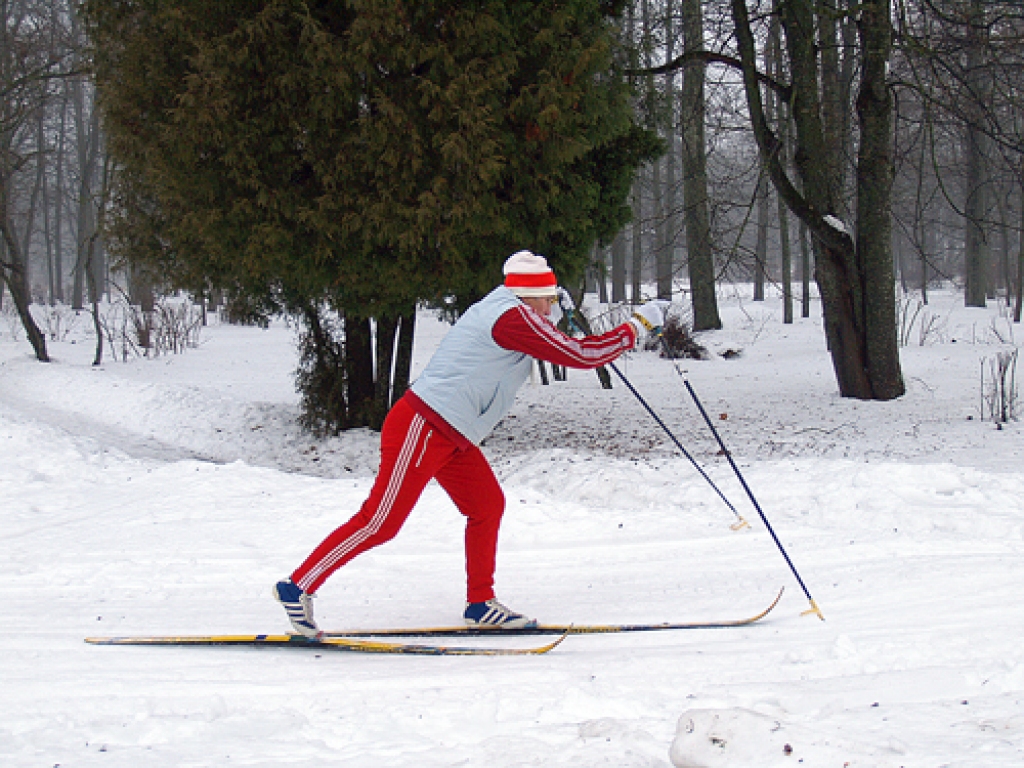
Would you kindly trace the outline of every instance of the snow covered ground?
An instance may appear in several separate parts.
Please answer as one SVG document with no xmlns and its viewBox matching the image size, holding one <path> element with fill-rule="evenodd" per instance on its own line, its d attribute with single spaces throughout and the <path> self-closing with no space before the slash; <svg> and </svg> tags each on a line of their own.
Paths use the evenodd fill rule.
<svg viewBox="0 0 1024 768">
<path fill-rule="evenodd" d="M 295 428 L 294 332 L 279 322 L 268 330 L 212 325 L 199 347 L 182 355 L 91 367 L 92 341 L 79 332 L 49 346 L 56 362 L 41 366 L 5 328 L 0 335 L 0 765 L 13 767 L 359 766 L 516 766 L 643 767 L 696 766 L 1021 766 L 1024 762 L 1024 438 L 1020 422 L 999 429 L 981 418 L 981 370 L 1016 332 L 996 310 L 966 310 L 954 293 L 935 295 L 920 317 L 933 328 L 922 346 L 917 330 L 901 354 L 909 393 L 894 403 L 864 403 L 839 399 L 817 317 L 783 327 L 778 303 L 754 304 L 731 288 L 722 295 L 726 331 L 702 335 L 715 358 L 675 366 L 651 353 L 635 353 L 620 366 L 752 525 L 734 533 L 730 512 L 621 385 L 602 391 L 594 374 L 571 372 L 568 382 L 524 387 L 514 411 L 484 446 L 508 494 L 497 574 L 500 598 L 545 621 L 618 622 L 738 618 L 760 611 L 784 585 L 784 599 L 765 622 L 739 629 L 570 638 L 547 656 L 468 658 L 358 655 L 297 650 L 95 647 L 82 642 L 91 635 L 281 632 L 287 623 L 269 588 L 361 503 L 375 471 L 376 436 L 366 430 L 319 442 Z M 350 564 L 322 589 L 316 607 L 322 625 L 330 628 L 457 623 L 463 600 L 461 517 L 439 489 L 431 485 L 399 539 Z M 827 621 L 800 615 L 809 604 L 690 403 L 680 373 L 694 385 Z M 420 369 L 447 327 L 424 314 L 418 329 L 415 366 Z M 528 644 L 526 638 L 492 638 L 487 643 Z"/>
</svg>

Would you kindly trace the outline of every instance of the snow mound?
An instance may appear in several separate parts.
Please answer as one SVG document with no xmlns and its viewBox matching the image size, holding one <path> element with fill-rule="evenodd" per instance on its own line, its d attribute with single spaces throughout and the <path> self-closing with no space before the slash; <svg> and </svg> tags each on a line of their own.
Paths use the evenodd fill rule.
<svg viewBox="0 0 1024 768">
<path fill-rule="evenodd" d="M 684 712 L 678 721 L 677 732 L 670 751 L 670 758 L 675 768 L 717 768 L 721 766 L 750 765 L 768 765 L 774 755 L 781 758 L 791 753 L 792 747 L 787 744 L 782 725 L 778 720 L 749 710 L 734 709 L 691 709 Z"/>
<path fill-rule="evenodd" d="M 689 709 L 680 716 L 675 737 L 670 750 L 670 758 L 675 768 L 732 768 L 736 766 L 756 766 L 763 768 L 800 765 L 871 766 L 875 768 L 900 765 L 898 759 L 903 751 L 900 744 L 890 743 L 879 749 L 867 749 L 824 741 L 808 728 L 795 726 L 780 718 L 741 708 L 704 709 Z"/>
</svg>

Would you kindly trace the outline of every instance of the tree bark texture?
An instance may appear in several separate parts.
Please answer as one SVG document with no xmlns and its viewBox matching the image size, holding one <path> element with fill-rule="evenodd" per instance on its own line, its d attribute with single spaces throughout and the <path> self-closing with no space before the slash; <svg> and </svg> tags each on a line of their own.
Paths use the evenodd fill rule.
<svg viewBox="0 0 1024 768">
<path fill-rule="evenodd" d="M 13 234 L 8 214 L 8 191 L 6 187 L 8 177 L 4 176 L 0 181 L 0 211 L 0 235 L 3 241 L 0 251 L 0 293 L 5 283 L 10 293 L 15 307 L 37 359 L 42 362 L 49 362 L 45 337 L 32 317 L 30 309 L 32 299 L 24 265 L 25 259 Z"/>
<path fill-rule="evenodd" d="M 862 60 L 861 84 L 856 103 L 861 135 L 857 169 L 857 261 L 863 281 L 863 322 L 868 373 L 873 398 L 887 401 L 905 393 L 898 354 L 895 282 L 892 253 L 891 208 L 893 153 L 892 103 L 886 76 L 891 47 L 890 3 L 886 0 L 876 0 L 862 7 L 860 25 Z"/>
<path fill-rule="evenodd" d="M 722 329 L 722 325 L 717 304 L 715 267 L 711 244 L 705 133 L 706 111 L 705 86 L 706 67 L 703 62 L 696 62 L 684 68 L 681 103 L 681 150 L 683 185 L 683 217 L 690 281 L 694 331 Z M 685 54 L 703 52 L 704 27 L 701 0 L 681 0 L 684 47 Z"/>
<path fill-rule="evenodd" d="M 807 226 L 814 241 L 817 284 L 821 295 L 826 338 L 841 396 L 885 400 L 904 394 L 895 329 L 895 304 L 891 244 L 888 238 L 891 188 L 891 107 L 886 90 L 885 71 L 891 37 L 890 6 L 887 0 L 864 6 L 861 14 L 862 80 L 858 109 L 863 144 L 858 160 L 858 220 L 865 216 L 865 223 L 855 226 L 857 235 L 868 234 L 868 242 L 856 246 L 850 227 L 837 217 L 836 179 L 830 175 L 829 153 L 834 150 L 827 139 L 819 94 L 820 72 L 815 30 L 818 7 L 812 0 L 783 0 L 778 5 L 785 36 L 792 83 L 791 111 L 796 133 L 795 165 L 800 179 L 800 190 L 790 179 L 782 163 L 780 141 L 768 126 L 759 87 L 755 42 L 744 0 L 731 0 L 750 115 L 756 140 L 772 181 L 789 208 Z M 885 236 L 867 232 L 867 222 L 879 223 Z"/>
<path fill-rule="evenodd" d="M 965 242 L 965 305 L 971 307 L 985 307 L 988 290 L 988 273 L 991 256 L 988 219 L 990 202 L 988 161 L 989 140 L 984 123 L 987 95 L 990 91 L 985 63 L 986 33 L 984 0 L 970 0 L 971 17 L 967 26 L 968 83 L 974 96 L 969 103 L 965 142 L 966 167 Z"/>
</svg>

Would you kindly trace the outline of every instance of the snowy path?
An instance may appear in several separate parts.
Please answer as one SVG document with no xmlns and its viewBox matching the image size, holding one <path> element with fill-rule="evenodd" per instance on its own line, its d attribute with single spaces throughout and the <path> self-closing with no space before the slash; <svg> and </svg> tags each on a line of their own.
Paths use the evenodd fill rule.
<svg viewBox="0 0 1024 768">
<path fill-rule="evenodd" d="M 932 390 L 935 443 L 897 439 L 926 410 L 913 391 L 902 403 L 878 407 L 837 402 L 827 387 L 806 387 L 822 360 L 787 364 L 785 340 L 762 338 L 732 375 L 721 361 L 688 368 L 715 411 L 728 409 L 727 440 L 734 440 L 746 476 L 828 621 L 799 615 L 808 606 L 777 550 L 710 448 L 699 455 L 754 526 L 735 534 L 730 514 L 683 458 L 672 456 L 626 402 L 578 377 L 559 387 L 525 389 L 514 440 L 494 439 L 488 447 L 509 498 L 497 576 L 502 599 L 547 621 L 634 621 L 739 617 L 760 610 L 784 584 L 787 594 L 768 620 L 751 628 L 569 638 L 551 655 L 526 658 L 379 657 L 286 650 L 99 648 L 81 642 L 88 635 L 281 631 L 285 623 L 268 587 L 361 502 L 370 484 L 374 436 L 362 433 L 313 447 L 289 423 L 295 400 L 287 390 L 287 332 L 281 330 L 252 374 L 217 377 L 213 360 L 245 360 L 252 331 L 213 328 L 208 346 L 175 359 L 90 369 L 71 355 L 49 370 L 24 359 L 22 347 L 0 340 L 0 595 L 4 627 L 0 642 L 0 766 L 223 766 L 645 766 L 1019 766 L 1024 763 L 1024 629 L 1024 470 L 1007 457 L 1021 456 L 1022 430 L 966 422 L 972 389 L 944 372 L 942 357 L 962 350 L 924 347 L 906 366 Z M 452 623 L 462 602 L 461 519 L 441 491 L 432 486 L 398 540 L 347 567 L 321 591 L 316 607 L 326 627 Z M 790 409 L 786 428 L 855 420 L 845 446 L 850 458 L 800 445 L 772 457 L 770 425 L 756 424 L 775 400 Z M 640 355 L 629 369 L 667 411 L 679 378 L 663 361 Z M 771 382 L 768 406 L 752 390 L 752 372 Z M 651 441 L 645 452 L 623 437 L 636 432 Z M 599 435 L 616 435 L 602 452 Z"/>
</svg>

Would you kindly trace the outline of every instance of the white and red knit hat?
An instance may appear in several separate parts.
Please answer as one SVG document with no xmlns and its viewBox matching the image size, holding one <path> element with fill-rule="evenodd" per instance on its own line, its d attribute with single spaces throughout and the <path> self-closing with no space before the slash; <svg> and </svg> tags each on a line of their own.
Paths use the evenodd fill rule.
<svg viewBox="0 0 1024 768">
<path fill-rule="evenodd" d="M 549 297 L 556 298 L 558 294 L 556 277 L 548 265 L 546 259 L 527 250 L 523 250 L 514 254 L 506 260 L 503 269 L 505 276 L 505 286 L 511 290 L 520 298 L 543 297 Z"/>
</svg>

